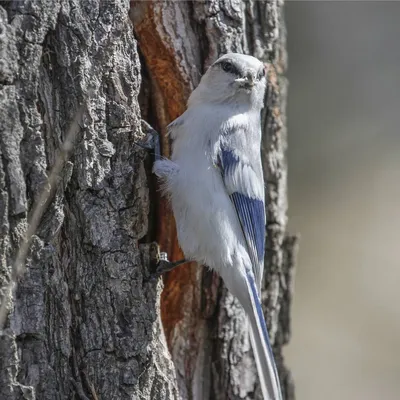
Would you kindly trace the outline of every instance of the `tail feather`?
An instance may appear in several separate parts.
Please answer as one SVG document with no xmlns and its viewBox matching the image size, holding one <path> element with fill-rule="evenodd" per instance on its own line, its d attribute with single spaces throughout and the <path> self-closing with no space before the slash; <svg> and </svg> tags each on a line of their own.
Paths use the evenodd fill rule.
<svg viewBox="0 0 400 400">
<path fill-rule="evenodd" d="M 252 306 L 249 312 L 249 316 L 251 327 L 250 337 L 259 377 L 264 400 L 282 400 L 281 388 L 272 350 L 266 325 L 258 293 L 252 273 L 247 273 L 246 275 L 248 290 L 251 300 Z"/>
</svg>

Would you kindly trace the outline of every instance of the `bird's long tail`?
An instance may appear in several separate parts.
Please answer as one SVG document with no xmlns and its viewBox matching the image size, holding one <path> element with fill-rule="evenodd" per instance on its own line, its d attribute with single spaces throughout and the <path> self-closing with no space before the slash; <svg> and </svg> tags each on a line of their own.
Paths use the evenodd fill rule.
<svg viewBox="0 0 400 400">
<path fill-rule="evenodd" d="M 252 273 L 248 273 L 246 277 L 247 281 L 248 291 L 250 295 L 252 306 L 248 313 L 251 327 L 250 337 L 259 377 L 264 400 L 282 400 L 281 390 L 278 376 L 273 354 L 265 321 L 256 285 Z"/>
</svg>

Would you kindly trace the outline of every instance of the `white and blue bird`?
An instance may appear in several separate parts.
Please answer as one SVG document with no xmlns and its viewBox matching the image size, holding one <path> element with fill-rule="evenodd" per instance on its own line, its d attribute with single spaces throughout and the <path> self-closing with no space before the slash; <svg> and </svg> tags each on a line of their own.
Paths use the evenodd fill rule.
<svg viewBox="0 0 400 400">
<path fill-rule="evenodd" d="M 261 110 L 263 106 L 266 81 L 264 64 L 252 56 L 231 53 L 222 56 L 209 68 L 189 98 L 186 111 L 169 125 L 168 130 L 173 143 L 172 159 L 160 159 L 155 162 L 153 171 L 159 177 L 165 194 L 169 197 L 176 223 L 178 240 L 186 259 L 206 265 L 219 273 L 228 289 L 240 302 L 249 318 L 251 327 L 251 340 L 264 399 L 281 400 L 282 396 L 278 376 L 260 300 L 261 283 L 263 274 L 265 243 L 265 199 L 263 174 L 260 151 L 261 141 Z"/>
</svg>

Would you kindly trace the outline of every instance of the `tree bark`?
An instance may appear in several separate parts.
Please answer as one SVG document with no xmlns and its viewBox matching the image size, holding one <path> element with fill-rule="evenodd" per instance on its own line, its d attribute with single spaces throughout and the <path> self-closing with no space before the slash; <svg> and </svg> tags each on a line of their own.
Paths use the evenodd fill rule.
<svg viewBox="0 0 400 400">
<path fill-rule="evenodd" d="M 295 238 L 285 237 L 286 215 L 286 136 L 284 115 L 286 87 L 285 35 L 281 3 L 275 1 L 235 1 L 211 0 L 206 2 L 101 0 L 27 0 L 2 2 L 0 6 L 0 285 L 8 313 L 5 325 L 0 334 L 0 399 L 257 399 L 260 394 L 243 312 L 215 274 L 192 264 L 180 267 L 166 276 L 163 283 L 150 278 L 151 241 L 156 239 L 172 260 L 180 257 L 172 214 L 164 200 L 160 198 L 151 173 L 151 156 L 133 143 L 143 138 L 139 122 L 143 117 L 161 132 L 163 154 L 169 156 L 169 144 L 164 135 L 166 125 L 184 111 L 187 98 L 207 67 L 219 54 L 230 51 L 252 54 L 270 64 L 269 83 L 266 99 L 263 149 L 268 207 L 265 301 L 265 309 L 286 399 L 294 399 L 292 382 L 283 362 L 281 350 L 290 338 L 289 316 L 293 277 Z M 24 274 L 18 277 L 10 297 L 6 288 L 14 281 L 13 264 L 42 191 L 48 191 L 48 200 L 41 204 L 43 215 L 32 239 Z M 79 110 L 83 111 L 69 160 L 64 160 L 55 184 L 49 185 L 48 178 L 60 157 L 71 124 Z"/>
</svg>

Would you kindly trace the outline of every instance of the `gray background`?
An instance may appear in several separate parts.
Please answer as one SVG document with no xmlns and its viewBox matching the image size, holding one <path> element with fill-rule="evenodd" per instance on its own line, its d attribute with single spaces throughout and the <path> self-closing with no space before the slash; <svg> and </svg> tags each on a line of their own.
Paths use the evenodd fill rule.
<svg viewBox="0 0 400 400">
<path fill-rule="evenodd" d="M 286 4 L 290 80 L 288 109 L 289 139 L 289 231 L 301 233 L 293 317 L 293 339 L 285 354 L 295 377 L 298 400 L 396 400 L 400 399 L 400 91 L 400 2 L 303 2 L 291 1 Z"/>
</svg>

